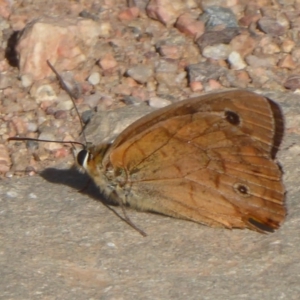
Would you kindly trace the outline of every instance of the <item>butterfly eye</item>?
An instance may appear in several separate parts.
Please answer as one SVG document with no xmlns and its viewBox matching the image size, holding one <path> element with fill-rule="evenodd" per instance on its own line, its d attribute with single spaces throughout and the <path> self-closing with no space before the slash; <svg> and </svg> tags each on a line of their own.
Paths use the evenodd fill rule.
<svg viewBox="0 0 300 300">
<path fill-rule="evenodd" d="M 240 123 L 240 118 L 238 114 L 232 111 L 225 111 L 225 117 L 228 122 L 233 125 L 239 125 Z"/>
<path fill-rule="evenodd" d="M 90 153 L 86 150 L 82 150 L 78 153 L 77 158 L 77 162 L 80 166 L 85 167 L 87 162 L 89 158 Z"/>
</svg>

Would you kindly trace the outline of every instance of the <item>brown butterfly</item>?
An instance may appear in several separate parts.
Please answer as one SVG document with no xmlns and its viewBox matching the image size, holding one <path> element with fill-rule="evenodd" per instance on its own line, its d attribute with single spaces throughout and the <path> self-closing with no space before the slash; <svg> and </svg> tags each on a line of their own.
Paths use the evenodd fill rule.
<svg viewBox="0 0 300 300">
<path fill-rule="evenodd" d="M 214 227 L 237 228 L 247 228 L 260 232 L 268 232 L 278 228 L 285 218 L 286 210 L 284 205 L 285 191 L 282 181 L 282 172 L 280 167 L 274 160 L 283 136 L 284 126 L 283 117 L 280 109 L 276 103 L 260 95 L 245 90 L 235 90 L 209 94 L 179 102 L 153 112 L 135 122 L 122 132 L 112 144 L 104 144 L 81 151 L 76 159 L 105 195 L 122 206 L 128 205 L 138 210 L 154 212 L 203 224 Z"/>
</svg>

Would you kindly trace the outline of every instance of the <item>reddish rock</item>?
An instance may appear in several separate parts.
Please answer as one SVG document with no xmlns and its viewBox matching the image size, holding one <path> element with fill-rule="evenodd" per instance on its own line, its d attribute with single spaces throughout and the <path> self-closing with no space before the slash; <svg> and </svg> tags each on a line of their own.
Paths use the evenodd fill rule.
<svg viewBox="0 0 300 300">
<path fill-rule="evenodd" d="M 12 1 L 6 0 L 0 0 L 0 16 L 4 18 L 4 19 L 8 19 L 11 14 L 11 11 Z"/>
<path fill-rule="evenodd" d="M 202 83 L 198 81 L 193 81 L 192 83 L 191 81 L 189 85 L 190 87 L 193 92 L 202 91 L 203 91 L 204 88 Z"/>
<path fill-rule="evenodd" d="M 161 55 L 168 58 L 175 59 L 180 59 L 182 56 L 182 47 L 175 45 L 163 45 L 159 47 L 159 51 L 160 55 Z"/>
<path fill-rule="evenodd" d="M 289 54 L 287 55 L 279 61 L 278 66 L 282 68 L 284 68 L 291 69 L 291 70 L 296 68 L 298 65 L 293 59 L 291 55 Z"/>
<path fill-rule="evenodd" d="M 137 18 L 139 15 L 139 9 L 136 7 L 131 7 L 129 8 L 124 10 L 120 12 L 118 16 L 119 20 L 124 21 L 130 21 Z"/>
<path fill-rule="evenodd" d="M 252 53 L 252 52 L 257 45 L 257 41 L 248 34 L 250 33 L 243 33 L 233 38 L 230 43 L 232 50 L 237 52 L 240 53 L 241 56 L 244 57 Z"/>
<path fill-rule="evenodd" d="M 205 89 L 210 91 L 217 90 L 218 90 L 222 88 L 222 85 L 218 81 L 214 79 L 210 79 L 208 82 L 208 87 Z"/>
<path fill-rule="evenodd" d="M 188 35 L 193 37 L 197 37 L 201 36 L 204 32 L 205 26 L 203 22 L 194 19 L 191 14 L 187 13 L 184 13 L 178 18 L 176 24 L 175 22 L 175 27 L 180 31 Z"/>
<path fill-rule="evenodd" d="M 184 12 L 185 5 L 184 1 L 162 0 L 150 0 L 149 3 L 146 8 L 147 15 L 151 18 L 159 21 L 165 25 L 173 25 L 180 14 Z"/>
<path fill-rule="evenodd" d="M 52 74 L 52 70 L 48 66 L 46 61 L 49 60 L 55 67 L 58 71 L 63 70 L 71 70 L 75 68 L 81 63 L 85 61 L 86 57 L 90 55 L 91 49 L 96 43 L 101 33 L 101 25 L 89 19 L 75 19 L 69 20 L 67 19 L 45 18 L 28 23 L 24 31 L 20 37 L 16 48 L 19 58 L 19 63 L 20 75 L 27 74 L 31 74 L 35 80 L 40 80 Z"/>
<path fill-rule="evenodd" d="M 114 68 L 118 65 L 117 61 L 115 59 L 112 54 L 109 53 L 104 56 L 104 57 L 99 60 L 99 66 L 104 70 L 108 70 Z"/>
</svg>

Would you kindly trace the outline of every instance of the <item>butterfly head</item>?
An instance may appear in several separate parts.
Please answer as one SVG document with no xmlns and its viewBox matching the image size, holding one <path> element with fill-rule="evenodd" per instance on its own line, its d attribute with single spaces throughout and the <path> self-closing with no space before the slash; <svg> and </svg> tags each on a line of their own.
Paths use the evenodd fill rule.
<svg viewBox="0 0 300 300">
<path fill-rule="evenodd" d="M 87 168 L 88 162 L 90 158 L 91 155 L 89 151 L 90 150 L 84 149 L 78 152 L 76 159 L 76 161 L 80 169 L 86 170 Z"/>
<path fill-rule="evenodd" d="M 95 146 L 88 144 L 85 148 L 76 153 L 75 152 L 76 159 L 76 163 L 79 170 L 84 172 L 91 173 L 92 170 L 96 168 L 101 168 L 102 162 L 105 154 L 109 146 L 110 145 L 103 144 L 105 145 Z"/>
</svg>

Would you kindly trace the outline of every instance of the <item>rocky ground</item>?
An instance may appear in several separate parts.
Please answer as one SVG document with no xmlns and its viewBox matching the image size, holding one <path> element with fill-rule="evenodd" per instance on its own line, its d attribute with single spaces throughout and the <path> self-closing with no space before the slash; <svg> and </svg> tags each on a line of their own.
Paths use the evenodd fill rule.
<svg viewBox="0 0 300 300">
<path fill-rule="evenodd" d="M 0 0 L 0 151 L 1 195 L 0 298 L 5 299 L 207 299 L 298 299 L 300 291 L 299 278 L 299 215 L 298 192 L 299 122 L 300 2 L 296 0 L 286 1 L 244 1 L 233 0 L 221 1 L 173 0 L 149 1 L 139 0 L 55 1 L 18 1 Z M 144 239 L 99 202 L 99 196 L 93 187 L 81 194 L 75 192 L 83 186 L 86 178 L 73 169 L 68 170 L 74 161 L 69 145 L 50 143 L 24 142 L 7 142 L 7 137 L 23 136 L 53 140 L 82 140 L 80 124 L 72 103 L 45 62 L 48 58 L 77 97 L 76 103 L 86 128 L 88 140 L 97 143 L 117 135 L 125 126 L 149 111 L 204 92 L 232 88 L 246 88 L 264 94 L 281 104 L 286 120 L 286 134 L 278 157 L 283 167 L 287 196 L 288 217 L 281 229 L 271 235 L 261 235 L 248 231 L 230 230 L 218 230 L 160 216 L 129 211 L 131 218 L 149 234 Z"/>
</svg>

